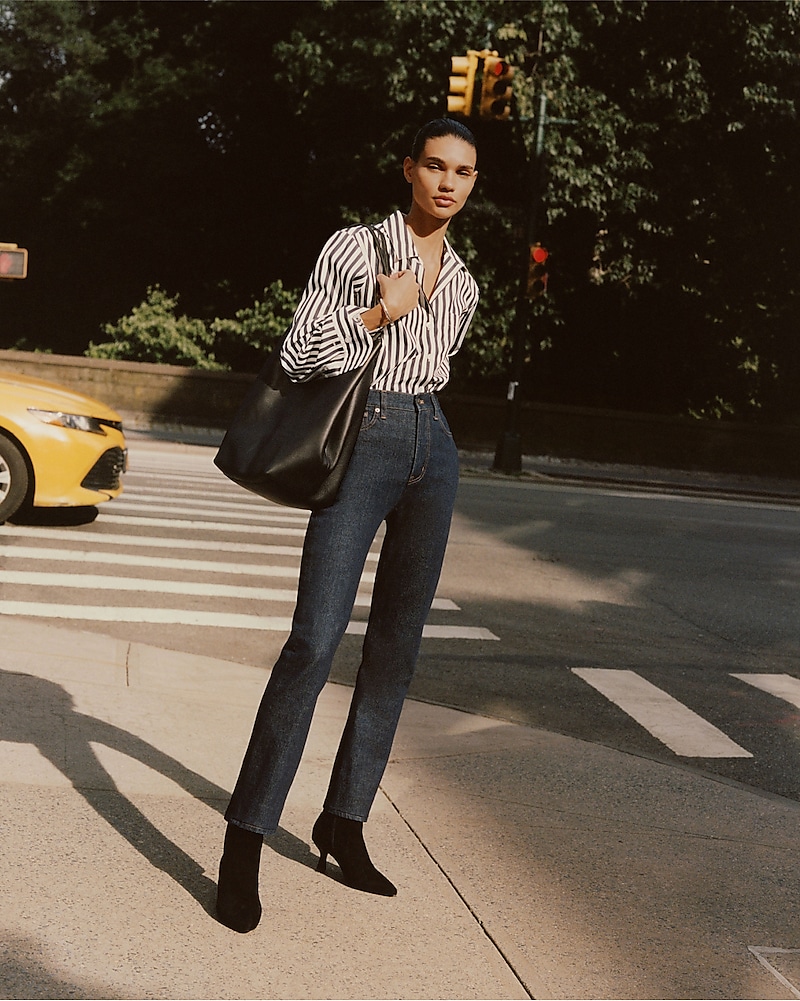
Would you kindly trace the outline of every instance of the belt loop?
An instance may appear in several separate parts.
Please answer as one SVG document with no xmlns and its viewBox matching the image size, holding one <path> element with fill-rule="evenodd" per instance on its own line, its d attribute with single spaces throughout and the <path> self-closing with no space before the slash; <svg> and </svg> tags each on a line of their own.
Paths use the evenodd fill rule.
<svg viewBox="0 0 800 1001">
<path fill-rule="evenodd" d="M 385 394 L 383 390 L 379 390 L 379 415 L 381 420 L 386 420 Z"/>
</svg>

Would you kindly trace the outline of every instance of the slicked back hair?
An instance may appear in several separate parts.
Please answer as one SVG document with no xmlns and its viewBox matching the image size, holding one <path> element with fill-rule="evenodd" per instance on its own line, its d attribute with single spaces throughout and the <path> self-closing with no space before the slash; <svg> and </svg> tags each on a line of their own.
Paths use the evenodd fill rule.
<svg viewBox="0 0 800 1001">
<path fill-rule="evenodd" d="M 477 143 L 474 135 L 468 127 L 457 120 L 445 118 L 440 118 L 431 121 L 422 126 L 417 133 L 413 141 L 410 155 L 412 160 L 418 161 L 423 154 L 428 139 L 450 136 L 463 140 L 477 152 Z"/>
</svg>

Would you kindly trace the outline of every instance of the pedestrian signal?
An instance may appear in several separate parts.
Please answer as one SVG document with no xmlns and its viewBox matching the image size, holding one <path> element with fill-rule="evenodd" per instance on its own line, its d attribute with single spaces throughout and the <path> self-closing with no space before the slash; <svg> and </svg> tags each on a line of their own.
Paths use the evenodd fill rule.
<svg viewBox="0 0 800 1001">
<path fill-rule="evenodd" d="M 0 279 L 21 279 L 27 276 L 28 251 L 26 249 L 18 248 L 16 244 L 0 244 Z"/>
<path fill-rule="evenodd" d="M 479 107 L 479 116 L 484 119 L 491 119 L 503 121 L 508 119 L 511 113 L 512 85 L 514 69 L 495 52 L 485 55 L 483 69 L 481 97 Z"/>
</svg>

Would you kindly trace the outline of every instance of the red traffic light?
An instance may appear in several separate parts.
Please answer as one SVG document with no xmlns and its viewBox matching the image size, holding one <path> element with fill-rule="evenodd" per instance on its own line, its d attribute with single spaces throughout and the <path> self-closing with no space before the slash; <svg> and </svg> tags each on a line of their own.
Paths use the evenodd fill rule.
<svg viewBox="0 0 800 1001">
<path fill-rule="evenodd" d="M 505 121 L 510 117 L 511 111 L 512 89 L 514 70 L 508 62 L 498 56 L 497 52 L 484 50 L 482 90 L 479 108 L 479 116 L 484 119 L 491 119 Z"/>
<path fill-rule="evenodd" d="M 531 300 L 535 300 L 546 293 L 548 281 L 547 266 L 546 262 L 549 256 L 549 251 L 538 243 L 530 246 L 530 257 L 527 286 L 527 295 Z"/>
</svg>

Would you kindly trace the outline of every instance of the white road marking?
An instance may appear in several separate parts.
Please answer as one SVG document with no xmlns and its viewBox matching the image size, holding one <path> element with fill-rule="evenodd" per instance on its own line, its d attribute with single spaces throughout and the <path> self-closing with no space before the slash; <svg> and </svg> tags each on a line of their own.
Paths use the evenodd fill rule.
<svg viewBox="0 0 800 1001">
<path fill-rule="evenodd" d="M 189 469 L 181 470 L 170 470 L 166 468 L 146 468 L 138 465 L 134 468 L 129 469 L 124 476 L 123 481 L 124 486 L 133 480 L 150 484 L 157 484 L 161 482 L 193 484 L 198 486 L 207 485 L 212 488 L 229 490 L 230 494 L 249 495 L 255 499 L 256 494 L 239 487 L 221 474 L 216 475 L 212 472 L 193 472 Z"/>
<path fill-rule="evenodd" d="M 149 507 L 151 500 L 172 505 L 185 505 L 189 507 L 207 507 L 213 509 L 220 508 L 247 511 L 255 513 L 280 513 L 300 521 L 308 520 L 309 513 L 276 506 L 256 499 L 252 501 L 230 499 L 230 494 L 226 492 L 213 492 L 204 490 L 200 493 L 196 490 L 184 490 L 173 488 L 167 491 L 147 488 L 127 488 L 121 498 L 114 499 L 114 510 L 122 503 L 129 502 Z"/>
<path fill-rule="evenodd" d="M 268 631 L 291 631 L 291 617 L 275 617 L 161 608 L 143 608 L 47 604 L 21 601 L 0 601 L 0 614 L 15 615 L 29 617 L 67 619 L 74 621 L 138 622 L 158 624 L 201 626 Z M 477 627 L 458 627 L 425 625 L 423 632 L 423 638 L 437 638 L 474 640 L 499 639 L 488 630 Z M 351 621 L 345 632 L 362 636 L 366 630 L 366 622 Z"/>
<path fill-rule="evenodd" d="M 210 551 L 227 554 L 234 553 L 244 553 L 257 555 L 301 557 L 302 547 L 213 540 L 209 541 L 201 538 L 178 538 L 170 536 L 143 536 L 76 530 L 67 530 L 22 526 L 0 525 L 0 537 L 19 537 L 78 543 L 88 542 L 92 545 L 108 545 L 153 548 L 184 549 L 196 551 Z M 377 561 L 380 554 L 376 552 L 368 552 L 367 561 Z"/>
<path fill-rule="evenodd" d="M 457 626 L 426 624 L 423 630 L 423 638 L 450 639 L 486 640 L 500 640 L 497 636 L 487 629 L 482 627 Z M 366 633 L 367 623 L 362 621 L 351 621 L 347 629 L 347 633 L 362 635 Z"/>
<path fill-rule="evenodd" d="M 800 708 L 800 679 L 784 674 L 732 674 L 731 676 Z"/>
<path fill-rule="evenodd" d="M 152 503 L 146 499 L 127 501 L 114 501 L 113 512 L 138 512 L 171 513 L 189 515 L 197 514 L 202 517 L 206 513 L 231 519 L 255 521 L 260 520 L 278 524 L 307 525 L 308 516 L 287 514 L 273 507 L 215 502 L 211 503 L 197 502 L 180 499 L 172 503 Z"/>
<path fill-rule="evenodd" d="M 632 671 L 622 670 L 572 668 L 573 672 L 597 690 L 678 755 L 688 757 L 707 757 L 720 758 L 753 756 L 706 720 L 671 696 Z"/>
<path fill-rule="evenodd" d="M 3 570 L 3 582 L 23 586 L 56 587 L 67 590 L 126 591 L 193 596 L 224 597 L 241 599 L 283 602 L 295 602 L 297 595 L 296 589 L 271 588 L 154 579 L 121 577 L 105 575 L 13 571 Z M 357 604 L 369 605 L 369 597 L 360 595 Z"/>
<path fill-rule="evenodd" d="M 151 593 L 232 598 L 295 603 L 298 590 L 184 581 L 177 581 L 148 578 L 132 578 L 106 575 L 4 570 L 2 577 L 4 583 L 26 586 L 51 587 L 113 591 L 131 591 Z M 459 607 L 451 599 L 435 598 L 432 607 L 439 610 L 458 611 Z M 359 607 L 370 607 L 372 598 L 367 594 L 358 594 L 354 604 Z"/>
<path fill-rule="evenodd" d="M 123 477 L 123 486 L 125 491 L 141 486 L 153 487 L 157 490 L 161 489 L 161 484 L 167 484 L 169 489 L 179 486 L 192 487 L 195 493 L 208 490 L 223 491 L 228 495 L 233 497 L 248 498 L 256 502 L 257 497 L 255 493 L 236 487 L 232 482 L 210 475 L 199 475 L 188 473 L 171 473 L 167 471 L 140 471 L 134 472 L 129 470 Z M 268 503 L 265 499 L 262 503 Z"/>
<path fill-rule="evenodd" d="M 191 572 L 216 573 L 262 577 L 283 577 L 295 579 L 299 578 L 299 566 L 264 565 L 256 563 L 231 563 L 223 561 L 183 559 L 110 552 L 0 545 L 0 556 L 13 559 L 98 564 L 110 564 L 116 566 L 131 566 Z M 362 583 L 374 583 L 374 573 L 365 573 L 362 577 Z"/>
<path fill-rule="evenodd" d="M 260 525 L 249 524 L 242 525 L 198 519 L 194 520 L 185 520 L 174 518 L 143 517 L 137 516 L 117 515 L 112 512 L 107 513 L 103 511 L 103 524 L 108 523 L 123 525 L 170 528 L 176 530 L 228 532 L 236 534 L 264 534 L 283 535 L 297 537 L 304 537 L 307 529 L 282 526 Z"/>
<path fill-rule="evenodd" d="M 766 956 L 796 956 L 800 955 L 800 950 L 781 948 L 748 946 L 748 949 L 755 957 L 791 994 L 795 998 L 800 998 L 800 990 L 793 984 L 770 962 L 766 958 Z"/>
<path fill-rule="evenodd" d="M 62 543 L 88 543 L 92 546 L 122 546 L 143 547 L 153 550 L 175 550 L 210 551 L 214 553 L 251 553 L 255 556 L 288 557 L 302 557 L 302 549 L 298 546 L 270 546 L 266 544 L 225 542 L 224 547 L 217 540 L 201 539 L 176 539 L 171 536 L 128 536 L 107 532 L 83 532 L 74 530 L 67 532 L 60 529 L 36 529 L 25 526 L 0 525 L 0 538 L 42 539 Z M 368 553 L 366 560 L 377 560 L 378 553 Z"/>
</svg>

